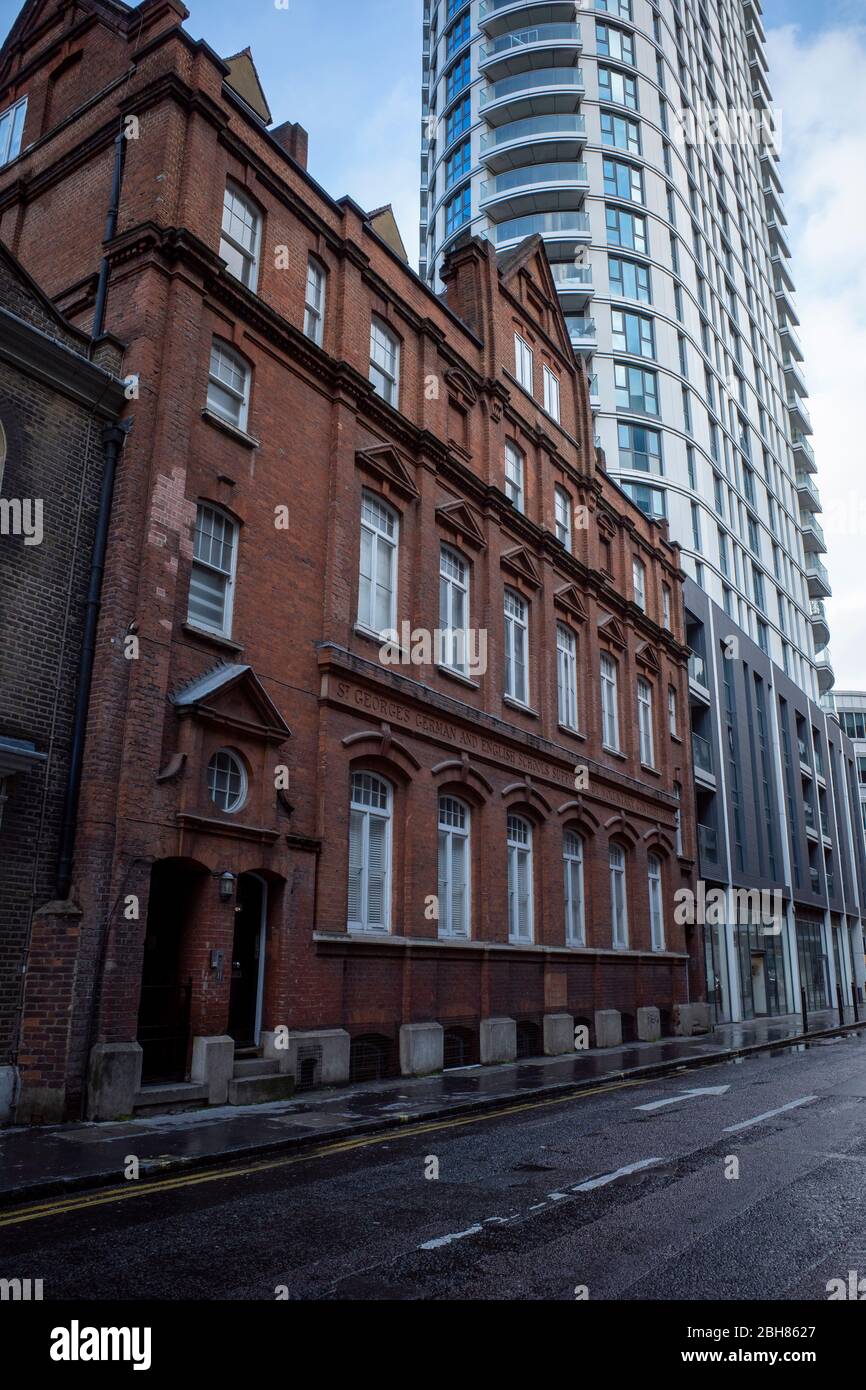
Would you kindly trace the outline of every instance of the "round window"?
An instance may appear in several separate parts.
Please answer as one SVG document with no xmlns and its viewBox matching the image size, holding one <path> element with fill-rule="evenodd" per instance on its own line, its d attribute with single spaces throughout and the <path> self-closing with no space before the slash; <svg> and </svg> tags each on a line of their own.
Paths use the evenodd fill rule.
<svg viewBox="0 0 866 1390">
<path fill-rule="evenodd" d="M 247 779 L 245 770 L 239 758 L 229 750 L 223 749 L 215 753 L 208 766 L 208 789 L 211 799 L 219 809 L 227 813 L 237 812 L 244 805 L 247 794 Z"/>
</svg>

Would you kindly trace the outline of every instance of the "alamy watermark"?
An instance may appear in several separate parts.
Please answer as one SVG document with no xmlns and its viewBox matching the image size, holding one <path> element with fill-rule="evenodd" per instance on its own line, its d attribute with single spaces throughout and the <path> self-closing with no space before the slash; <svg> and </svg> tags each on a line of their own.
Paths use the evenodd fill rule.
<svg viewBox="0 0 866 1390">
<path fill-rule="evenodd" d="M 730 924 L 741 926 L 754 926 L 762 929 L 764 935 L 780 935 L 784 919 L 784 902 L 781 890 L 764 890 L 740 888 L 708 888 L 704 880 L 699 880 L 695 891 L 684 887 L 674 892 L 674 920 L 679 925 L 719 926 Z"/>
<path fill-rule="evenodd" d="M 458 674 L 470 677 L 482 676 L 487 672 L 488 635 L 485 629 L 464 628 L 456 629 L 438 629 L 413 628 L 410 622 L 404 620 L 399 631 L 393 628 L 384 630 L 381 635 L 383 642 L 378 656 L 384 665 L 404 665 L 427 666 L 438 664 Z"/>
<path fill-rule="evenodd" d="M 43 539 L 43 499 L 0 498 L 0 536 L 23 536 L 25 545 L 32 546 L 41 544 Z"/>
</svg>

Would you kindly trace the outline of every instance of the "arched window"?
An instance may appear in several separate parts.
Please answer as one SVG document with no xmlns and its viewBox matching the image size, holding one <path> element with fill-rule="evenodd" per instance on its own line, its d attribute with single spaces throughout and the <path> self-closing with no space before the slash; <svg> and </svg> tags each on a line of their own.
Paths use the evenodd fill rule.
<svg viewBox="0 0 866 1390">
<path fill-rule="evenodd" d="M 507 822 L 508 850 L 508 915 L 510 940 L 518 942 L 531 942 L 533 938 L 533 900 L 532 828 L 528 821 L 518 815 L 509 815 Z"/>
<path fill-rule="evenodd" d="M 439 801 L 438 830 L 438 866 L 439 936 L 467 938 L 470 934 L 470 810 L 462 801 L 450 796 L 440 796 Z"/>
<path fill-rule="evenodd" d="M 469 566 L 459 553 L 443 544 L 440 549 L 440 641 L 439 662 L 446 668 L 465 675 L 468 670 L 468 648 L 467 631 L 469 615 Z"/>
<path fill-rule="evenodd" d="M 566 943 L 571 946 L 585 946 L 584 879 L 584 843 L 580 835 L 572 831 L 565 831 L 563 845 L 565 921 L 566 927 Z"/>
<path fill-rule="evenodd" d="M 235 185 L 229 183 L 225 188 L 220 249 L 220 257 L 226 261 L 230 273 L 253 292 L 257 290 L 259 252 L 261 233 L 261 215 L 257 206 Z"/>
<path fill-rule="evenodd" d="M 665 950 L 662 884 L 662 863 L 659 856 L 652 854 L 648 858 L 648 881 L 651 936 L 652 949 L 658 951 Z"/>
<path fill-rule="evenodd" d="M 515 590 L 506 589 L 504 599 L 505 646 L 505 694 L 524 705 L 528 703 L 529 696 L 528 679 L 528 604 Z"/>
<path fill-rule="evenodd" d="M 637 684 L 638 726 L 639 730 L 640 760 L 642 764 L 648 767 L 654 767 L 653 709 L 652 704 L 652 689 L 648 681 L 643 678 L 639 678 Z"/>
<path fill-rule="evenodd" d="M 628 931 L 625 852 L 619 844 L 611 844 L 609 852 L 610 885 L 612 932 L 612 943 L 614 948 L 625 949 L 628 945 Z"/>
<path fill-rule="evenodd" d="M 247 797 L 247 774 L 242 762 L 230 749 L 221 749 L 213 755 L 208 765 L 207 775 L 208 781 L 208 791 L 211 799 L 220 810 L 227 813 L 235 813 L 244 807 Z"/>
<path fill-rule="evenodd" d="M 350 930 L 388 932 L 390 928 L 390 879 L 392 794 L 390 785 L 380 777 L 368 772 L 358 772 L 352 775 L 349 850 L 348 923 Z"/>
<path fill-rule="evenodd" d="M 231 635 L 233 599 L 237 556 L 237 526 L 222 510 L 200 501 L 197 508 L 193 561 L 188 602 L 188 622 L 212 632 L 225 636 Z"/>
<path fill-rule="evenodd" d="M 600 660 L 601 704 L 603 745 L 615 751 L 619 751 L 618 694 L 616 663 L 607 653 L 602 653 Z"/>
<path fill-rule="evenodd" d="M 208 408 L 222 419 L 242 430 L 247 429 L 251 374 L 247 362 L 224 341 L 214 337 L 212 344 L 207 399 Z"/>
<path fill-rule="evenodd" d="M 577 645 L 575 636 L 571 629 L 562 624 L 557 624 L 557 675 L 558 717 L 559 723 L 567 728 L 576 730 L 578 726 L 577 699 Z"/>
<path fill-rule="evenodd" d="M 377 635 L 396 627 L 396 596 L 398 540 L 398 518 L 396 513 L 375 494 L 366 490 L 362 492 L 358 624 Z"/>
</svg>

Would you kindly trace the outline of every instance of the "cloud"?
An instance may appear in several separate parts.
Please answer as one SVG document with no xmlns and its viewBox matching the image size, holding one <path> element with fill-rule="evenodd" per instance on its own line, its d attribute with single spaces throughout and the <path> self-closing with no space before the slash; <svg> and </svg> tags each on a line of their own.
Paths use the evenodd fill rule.
<svg viewBox="0 0 866 1390">
<path fill-rule="evenodd" d="M 863 254 L 866 196 L 862 175 L 866 162 L 866 26 L 851 25 L 808 35 L 793 26 L 768 31 L 768 53 L 774 101 L 782 116 L 782 172 L 803 345 L 818 468 L 817 480 L 825 510 L 822 520 L 828 547 L 827 562 L 835 595 L 829 602 L 831 642 L 838 688 L 866 689 L 866 308 L 866 265 Z"/>
</svg>

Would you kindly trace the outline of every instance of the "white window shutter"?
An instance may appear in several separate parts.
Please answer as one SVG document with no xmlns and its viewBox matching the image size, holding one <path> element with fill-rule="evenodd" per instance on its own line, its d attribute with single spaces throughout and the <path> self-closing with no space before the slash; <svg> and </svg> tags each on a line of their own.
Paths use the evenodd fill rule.
<svg viewBox="0 0 866 1390">
<path fill-rule="evenodd" d="M 380 817 L 370 816 L 368 827 L 367 925 L 372 928 L 387 929 L 387 870 L 388 822 Z"/>
</svg>

